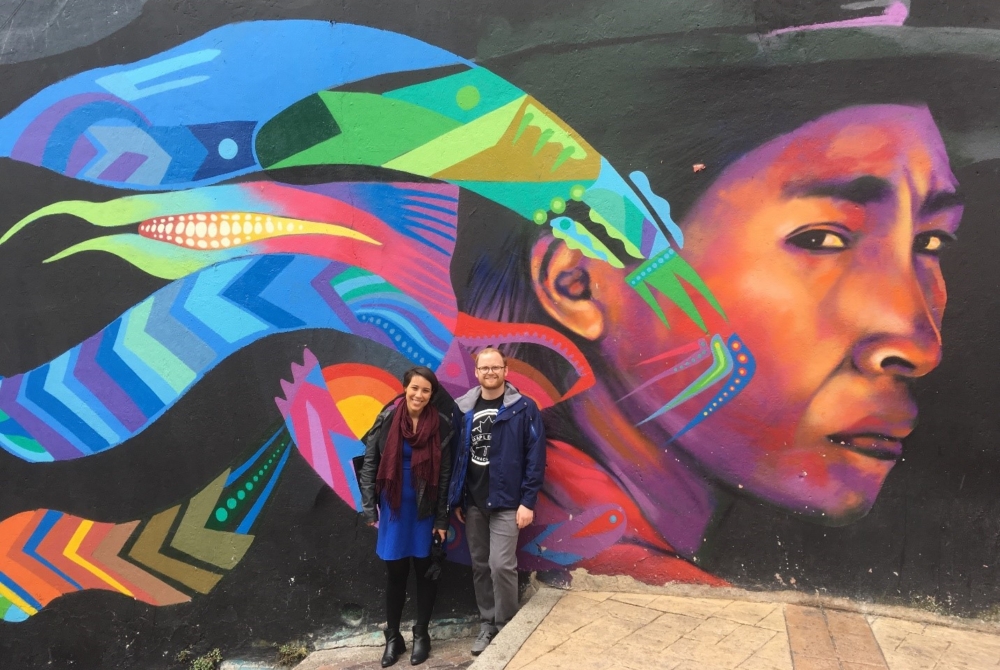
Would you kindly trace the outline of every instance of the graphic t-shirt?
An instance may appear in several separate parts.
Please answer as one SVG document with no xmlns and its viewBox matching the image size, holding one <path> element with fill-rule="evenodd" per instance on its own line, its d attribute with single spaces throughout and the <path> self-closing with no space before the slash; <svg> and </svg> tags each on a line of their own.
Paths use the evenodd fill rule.
<svg viewBox="0 0 1000 670">
<path fill-rule="evenodd" d="M 493 424 L 496 416 L 503 402 L 503 396 L 490 400 L 485 400 L 480 397 L 474 408 L 471 430 L 470 446 L 471 450 L 467 476 L 467 490 L 473 504 L 483 510 L 487 510 L 487 503 L 489 495 L 489 476 L 490 450 Z"/>
</svg>

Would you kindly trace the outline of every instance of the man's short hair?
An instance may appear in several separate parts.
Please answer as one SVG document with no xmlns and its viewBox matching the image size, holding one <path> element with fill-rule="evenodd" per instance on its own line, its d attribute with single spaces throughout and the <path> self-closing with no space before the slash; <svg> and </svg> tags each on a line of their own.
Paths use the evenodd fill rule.
<svg viewBox="0 0 1000 670">
<path fill-rule="evenodd" d="M 494 353 L 498 354 L 501 358 L 505 367 L 507 364 L 507 357 L 500 351 L 496 348 L 491 346 L 483 349 L 477 352 L 475 356 L 475 362 L 478 367 L 479 357 L 485 353 Z"/>
</svg>

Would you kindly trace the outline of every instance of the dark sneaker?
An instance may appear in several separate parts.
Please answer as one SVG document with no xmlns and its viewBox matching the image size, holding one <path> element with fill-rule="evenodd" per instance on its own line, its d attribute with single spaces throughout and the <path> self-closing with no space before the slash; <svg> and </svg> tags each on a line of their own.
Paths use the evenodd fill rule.
<svg viewBox="0 0 1000 670">
<path fill-rule="evenodd" d="M 497 627 L 492 624 L 483 622 L 480 631 L 471 649 L 471 653 L 476 656 L 480 655 L 489 645 L 492 640 L 499 631 Z"/>
</svg>

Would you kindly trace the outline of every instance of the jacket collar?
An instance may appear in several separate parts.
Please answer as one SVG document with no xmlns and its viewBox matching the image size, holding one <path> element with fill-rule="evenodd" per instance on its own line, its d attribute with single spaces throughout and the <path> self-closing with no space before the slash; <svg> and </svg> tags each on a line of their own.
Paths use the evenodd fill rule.
<svg viewBox="0 0 1000 670">
<path fill-rule="evenodd" d="M 476 386 L 455 401 L 463 415 L 473 410 L 476 403 L 481 397 L 482 389 L 480 386 Z M 516 388 L 508 382 L 505 382 L 505 388 L 503 398 L 503 404 L 504 408 L 509 408 L 520 400 L 522 396 Z"/>
</svg>

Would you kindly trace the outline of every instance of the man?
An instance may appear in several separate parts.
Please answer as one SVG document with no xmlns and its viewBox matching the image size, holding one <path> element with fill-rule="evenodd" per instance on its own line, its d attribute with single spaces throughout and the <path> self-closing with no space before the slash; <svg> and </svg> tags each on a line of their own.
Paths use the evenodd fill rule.
<svg viewBox="0 0 1000 670">
<path fill-rule="evenodd" d="M 456 401 L 464 416 L 462 442 L 457 455 L 451 498 L 459 520 L 464 522 L 472 563 L 476 599 L 482 620 L 481 629 L 472 649 L 474 656 L 484 651 L 501 627 L 515 615 L 518 606 L 517 549 L 519 531 L 532 523 L 537 496 L 542 485 L 545 466 L 545 443 L 544 430 L 537 405 L 506 381 L 507 365 L 505 356 L 496 348 L 485 348 L 476 357 L 476 377 L 480 384 Z"/>
</svg>

